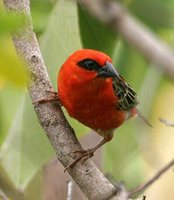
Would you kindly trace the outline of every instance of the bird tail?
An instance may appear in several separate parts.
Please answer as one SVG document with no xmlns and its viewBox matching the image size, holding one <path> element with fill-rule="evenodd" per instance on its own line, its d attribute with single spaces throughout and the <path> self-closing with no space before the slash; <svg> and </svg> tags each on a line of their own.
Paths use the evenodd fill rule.
<svg viewBox="0 0 174 200">
<path fill-rule="evenodd" d="M 137 116 L 145 123 L 150 127 L 152 128 L 153 127 L 148 121 L 142 114 L 138 109 L 136 109 L 137 113 Z"/>
</svg>

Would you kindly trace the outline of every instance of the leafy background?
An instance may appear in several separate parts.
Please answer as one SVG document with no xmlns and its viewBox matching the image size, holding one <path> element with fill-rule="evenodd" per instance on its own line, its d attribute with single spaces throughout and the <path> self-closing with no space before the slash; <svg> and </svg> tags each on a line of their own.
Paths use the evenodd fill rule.
<svg viewBox="0 0 174 200">
<path fill-rule="evenodd" d="M 116 131 L 114 139 L 104 147 L 103 169 L 105 173 L 110 174 L 118 181 L 124 181 L 129 188 L 131 188 L 145 181 L 151 176 L 163 165 L 173 157 L 174 147 L 172 142 L 174 138 L 174 130 L 161 124 L 158 119 L 162 117 L 169 120 L 174 121 L 174 117 L 173 113 L 174 107 L 174 92 L 173 83 L 148 61 L 135 49 L 121 39 L 120 35 L 115 34 L 88 14 L 85 10 L 78 6 L 73 2 L 66 0 L 31 0 L 31 7 L 34 29 L 37 35 L 42 53 L 49 75 L 56 91 L 56 79 L 58 71 L 61 65 L 70 54 L 77 49 L 82 48 L 88 48 L 97 49 L 105 52 L 111 56 L 114 64 L 117 68 L 119 72 L 135 89 L 138 94 L 140 104 L 138 108 L 148 119 L 153 126 L 153 129 L 148 127 L 138 119 L 131 119 Z M 4 11 L 2 1 L 0 1 L 0 92 L 0 142 L 1 146 L 0 153 L 0 186 L 4 191 L 15 199 L 42 199 L 42 168 L 45 163 L 54 156 L 54 152 L 38 122 L 25 87 L 28 77 L 27 71 L 25 65 L 17 56 L 10 37 L 10 31 L 16 31 L 23 22 L 23 16 L 16 16 L 12 14 L 7 15 Z M 155 32 L 158 37 L 165 41 L 172 47 L 174 44 L 174 0 L 168 0 L 164 1 L 160 0 L 125 0 L 123 2 L 130 12 Z M 171 185 L 174 185 L 173 173 L 170 171 L 157 182 L 145 193 L 149 200 L 170 200 L 174 194 Z M 66 114 L 70 123 L 75 130 L 79 138 L 88 133 L 91 130 L 72 119 Z M 23 192 L 25 196 L 21 195 Z"/>
</svg>

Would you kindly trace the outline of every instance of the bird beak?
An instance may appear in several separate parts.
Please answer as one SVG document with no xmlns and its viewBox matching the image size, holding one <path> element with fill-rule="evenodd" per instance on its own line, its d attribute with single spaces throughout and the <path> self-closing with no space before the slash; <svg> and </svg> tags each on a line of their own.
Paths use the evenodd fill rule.
<svg viewBox="0 0 174 200">
<path fill-rule="evenodd" d="M 107 60 L 105 66 L 101 67 L 101 68 L 98 72 L 97 77 L 109 78 L 109 77 L 113 78 L 117 78 L 115 77 L 119 78 L 119 74 L 118 73 L 112 64 L 108 61 Z"/>
</svg>

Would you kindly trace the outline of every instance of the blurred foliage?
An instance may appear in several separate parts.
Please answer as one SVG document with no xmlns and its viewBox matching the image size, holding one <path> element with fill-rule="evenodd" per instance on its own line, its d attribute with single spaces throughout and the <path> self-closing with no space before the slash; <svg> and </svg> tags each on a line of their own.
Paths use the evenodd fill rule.
<svg viewBox="0 0 174 200">
<path fill-rule="evenodd" d="M 128 6 L 130 10 L 133 14 L 141 19 L 141 20 L 152 28 L 154 29 L 165 28 L 174 28 L 174 1 L 172 0 L 162 1 L 164 0 L 132 0 L 128 5 Z"/>
<path fill-rule="evenodd" d="M 113 62 L 119 72 L 138 93 L 140 104 L 138 108 L 145 115 L 155 128 L 151 130 L 138 119 L 131 119 L 123 126 L 115 131 L 115 136 L 112 141 L 105 146 L 103 166 L 106 173 L 110 173 L 118 180 L 123 180 L 130 188 L 142 182 L 153 171 L 163 163 L 163 158 L 171 157 L 169 150 L 173 152 L 171 143 L 172 133 L 168 135 L 168 129 L 158 122 L 158 117 L 172 118 L 173 114 L 167 115 L 169 111 L 173 112 L 173 86 L 157 69 L 153 69 L 153 64 L 143 58 L 138 51 L 130 46 L 117 35 L 115 35 L 91 16 L 84 10 L 71 1 L 65 0 L 31 0 L 31 9 L 34 26 L 34 29 L 38 36 L 43 57 L 55 90 L 57 90 L 56 81 L 58 70 L 67 57 L 74 51 L 80 48 L 91 48 L 100 50 L 106 52 L 113 58 Z M 54 153 L 45 135 L 38 122 L 29 98 L 23 87 L 26 83 L 28 77 L 23 63 L 17 56 L 10 38 L 9 33 L 17 30 L 23 23 L 21 17 L 13 14 L 7 14 L 0 11 L 0 75 L 0 141 L 1 145 L 0 158 L 0 165 L 1 169 L 0 178 L 0 188 L 2 187 L 11 198 L 18 199 L 42 199 L 41 194 L 41 169 L 43 165 Z M 160 37 L 172 45 L 174 44 L 173 23 L 174 25 L 174 0 L 169 0 L 165 1 L 159 0 L 124 0 L 123 2 L 131 13 L 140 19 L 144 23 L 155 31 L 156 35 Z M 79 136 L 89 132 L 89 128 L 82 125 L 75 120 L 71 118 L 66 114 L 68 120 Z M 148 192 L 148 199 L 155 199 L 162 200 L 165 198 L 157 196 L 149 198 L 151 194 Z M 21 196 L 20 191 L 25 194 L 25 198 Z M 153 158 L 158 158 L 155 162 Z M 8 187 L 4 187 L 5 182 Z"/>
<path fill-rule="evenodd" d="M 111 56 L 112 56 L 116 45 L 116 34 L 109 29 L 108 28 L 93 17 L 83 8 L 80 6 L 78 6 L 78 14 L 80 33 L 81 39 L 83 44 L 83 48 L 89 48 L 99 50 L 104 52 Z"/>
<path fill-rule="evenodd" d="M 59 0 L 57 4 L 55 6 L 50 16 L 49 21 L 47 28 L 44 33 L 40 38 L 40 41 L 41 51 L 44 58 L 45 63 L 47 67 L 49 75 L 56 90 L 57 85 L 56 84 L 57 74 L 60 67 L 68 56 L 74 51 L 77 49 L 82 48 L 80 39 L 80 35 L 79 31 L 77 13 L 77 8 L 75 4 L 70 1 Z"/>
<path fill-rule="evenodd" d="M 1 83 L 4 82 L 8 81 L 17 86 L 25 86 L 27 81 L 27 71 L 24 63 L 17 56 L 10 37 L 9 33 L 12 32 L 18 31 L 20 27 L 22 27 L 25 23 L 27 19 L 27 17 L 23 14 L 6 13 L 3 9 L 0 9 L 0 26 L 1 24 L 0 33 L 0 77 Z"/>
<path fill-rule="evenodd" d="M 48 141 L 46 137 L 43 133 L 43 131 L 39 124 L 35 113 L 34 112 L 30 99 L 24 92 L 20 99 L 19 103 L 11 125 L 8 130 L 8 134 L 2 145 L 0 157 L 1 157 L 1 164 L 5 169 L 10 179 L 16 187 L 20 188 L 24 190 L 33 176 L 43 164 L 43 163 L 47 161 L 50 156 L 53 152 L 51 146 Z"/>
<path fill-rule="evenodd" d="M 35 33 L 39 36 L 40 35 L 43 33 L 48 23 L 49 17 L 48 17 L 52 9 L 55 4 L 56 0 L 31 0 L 30 2 L 31 8 L 31 12 L 33 23 Z"/>
<path fill-rule="evenodd" d="M 18 56 L 17 56 L 11 40 L 9 36 L 3 37 L 3 35 L 0 39 L 1 46 L 0 47 L 0 79 L 4 81 L 8 81 L 12 83 L 17 86 L 21 86 L 25 87 L 26 86 L 27 78 L 28 75 L 27 72 L 25 65 Z"/>
<path fill-rule="evenodd" d="M 16 31 L 20 28 L 19 27 L 23 25 L 25 21 L 26 20 L 25 15 L 19 14 L 18 15 L 14 13 L 9 13 L 5 12 L 2 8 L 2 10 L 0 10 L 0 22 L 1 26 L 0 33 L 1 35 L 5 33 L 8 33 L 12 31 Z"/>
<path fill-rule="evenodd" d="M 154 129 L 150 131 L 149 149 L 145 154 L 146 159 L 151 163 L 150 167 L 146 171 L 149 176 L 150 176 L 163 166 L 164 166 L 164 163 L 168 163 L 173 157 L 174 147 L 173 143 L 174 139 L 174 131 L 173 127 L 168 127 L 158 121 L 159 118 L 162 118 L 168 121 L 174 122 L 174 103 L 173 105 L 174 99 L 174 90 L 173 83 L 165 81 L 161 86 L 155 96 L 153 109 L 152 118 L 154 124 Z M 151 186 L 147 192 L 146 192 L 150 200 L 156 199 L 161 200 L 171 200 L 174 195 L 174 190 L 172 189 L 174 184 L 173 177 L 173 170 L 171 169 L 159 180 L 155 184 L 152 188 Z"/>
<path fill-rule="evenodd" d="M 12 123 L 14 116 L 15 113 L 17 109 L 17 107 L 19 103 L 21 96 L 23 93 L 23 89 L 15 88 L 10 85 L 11 84 L 4 83 L 0 91 L 0 128 L 0 144 L 2 144 L 4 139 L 8 132 L 9 128 Z"/>
</svg>

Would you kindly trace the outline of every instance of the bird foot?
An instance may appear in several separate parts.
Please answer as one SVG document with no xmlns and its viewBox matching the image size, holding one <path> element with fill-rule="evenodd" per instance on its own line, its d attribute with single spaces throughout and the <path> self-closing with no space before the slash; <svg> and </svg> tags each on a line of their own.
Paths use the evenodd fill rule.
<svg viewBox="0 0 174 200">
<path fill-rule="evenodd" d="M 82 162 L 82 164 L 87 160 L 93 156 L 95 151 L 94 149 L 89 149 L 87 150 L 79 150 L 72 152 L 68 153 L 71 154 L 80 154 L 80 156 L 78 157 L 71 163 L 65 168 L 64 172 L 67 172 L 65 171 L 69 168 L 73 168 L 76 163 L 80 161 Z"/>
<path fill-rule="evenodd" d="M 58 101 L 58 104 L 61 106 L 60 100 L 58 96 L 58 93 L 54 91 L 49 90 L 45 91 L 47 92 L 51 95 L 50 96 L 49 98 L 43 98 L 33 102 L 33 104 L 39 103 L 40 104 L 41 104 L 53 101 Z"/>
</svg>

